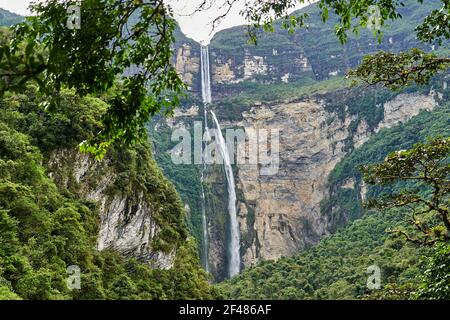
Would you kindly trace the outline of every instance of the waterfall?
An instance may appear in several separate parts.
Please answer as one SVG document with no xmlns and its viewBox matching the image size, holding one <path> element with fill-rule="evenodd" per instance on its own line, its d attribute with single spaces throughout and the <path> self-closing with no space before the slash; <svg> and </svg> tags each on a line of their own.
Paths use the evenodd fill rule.
<svg viewBox="0 0 450 320">
<path fill-rule="evenodd" d="M 208 253 L 208 229 L 206 217 L 206 209 L 205 196 L 203 184 L 204 180 L 204 170 L 203 168 L 201 175 L 201 185 L 202 207 L 202 214 L 203 244 L 203 251 L 204 267 L 207 272 L 209 272 Z"/>
<path fill-rule="evenodd" d="M 212 102 L 211 93 L 210 75 L 209 58 L 209 52 L 208 47 L 201 45 L 201 80 L 202 94 L 204 114 L 204 119 L 205 131 L 208 132 L 207 117 L 207 106 Z M 203 235 L 202 233 L 203 241 L 203 257 L 204 267 L 207 272 L 209 272 L 208 254 L 208 228 L 206 216 L 206 205 L 204 187 L 203 185 L 206 168 L 205 154 L 203 154 L 203 166 L 201 174 L 201 185 L 202 207 L 202 223 Z"/>
<path fill-rule="evenodd" d="M 232 277 L 235 275 L 239 274 L 240 268 L 240 242 L 239 227 L 236 212 L 236 200 L 235 183 L 229 155 L 227 147 L 221 131 L 220 125 L 214 112 L 211 111 L 212 116 L 217 129 L 216 142 L 218 145 L 223 161 L 226 174 L 228 189 L 228 208 L 230 219 L 230 230 L 229 255 L 229 276 Z"/>
<path fill-rule="evenodd" d="M 220 126 L 216 116 L 212 110 L 211 112 L 212 116 L 218 132 L 216 136 L 216 141 L 223 160 L 228 186 L 228 208 L 230 219 L 230 240 L 228 248 L 229 254 L 229 266 L 228 271 L 231 278 L 240 272 L 240 242 L 239 227 L 236 212 L 236 197 L 234 177 L 231 165 L 229 153 L 222 135 Z M 208 46 L 201 45 L 201 81 L 204 116 L 205 133 L 208 138 L 209 132 L 207 118 L 208 105 L 212 102 L 209 53 Z M 205 270 L 209 272 L 208 257 L 208 234 L 204 188 L 203 186 L 206 169 L 206 163 L 205 159 L 206 153 L 203 153 L 203 169 L 201 174 L 202 210 L 203 246 L 204 250 L 203 255 L 204 256 Z"/>
</svg>

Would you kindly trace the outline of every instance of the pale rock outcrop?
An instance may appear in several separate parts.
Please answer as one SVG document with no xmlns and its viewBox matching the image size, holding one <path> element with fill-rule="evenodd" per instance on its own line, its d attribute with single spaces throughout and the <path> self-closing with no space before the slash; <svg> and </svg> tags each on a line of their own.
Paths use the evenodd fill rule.
<svg viewBox="0 0 450 320">
<path fill-rule="evenodd" d="M 435 98 L 436 93 L 432 90 L 428 95 L 417 93 L 400 94 L 390 101 L 384 104 L 384 118 L 378 126 L 376 130 L 377 132 L 381 129 L 391 127 L 396 124 L 405 122 L 415 115 L 418 115 L 421 110 L 432 111 L 437 105 Z"/>
<path fill-rule="evenodd" d="M 268 70 L 268 66 L 266 62 L 265 61 L 264 57 L 258 56 L 252 56 L 247 52 L 245 53 L 244 64 L 244 80 L 247 80 L 252 78 L 258 75 L 267 75 Z"/>
<path fill-rule="evenodd" d="M 188 87 L 189 90 L 192 89 L 194 78 L 195 75 L 199 73 L 200 69 L 200 58 L 192 56 L 192 48 L 189 44 L 184 44 L 178 48 L 176 56 L 175 67 L 176 70 L 180 75 L 183 81 Z"/>
<path fill-rule="evenodd" d="M 132 256 L 149 263 L 152 267 L 164 269 L 172 268 L 175 256 L 175 251 L 168 254 L 156 251 L 151 248 L 152 241 L 160 230 L 153 216 L 155 212 L 152 204 L 147 202 L 142 190 L 131 196 L 123 194 L 119 191 L 110 191 L 117 177 L 110 160 L 106 159 L 100 162 L 93 160 L 87 154 L 82 154 L 75 150 L 60 150 L 55 152 L 50 156 L 47 166 L 49 170 L 49 176 L 53 178 L 58 185 L 63 188 L 68 188 L 70 184 L 75 183 L 79 186 L 77 192 L 79 196 L 97 204 L 100 217 L 100 228 L 97 243 L 97 249 L 102 250 L 110 248 L 118 251 L 127 256 Z"/>
<path fill-rule="evenodd" d="M 213 83 L 218 84 L 235 83 L 239 82 L 236 78 L 235 72 L 232 70 L 233 63 L 231 59 L 230 59 L 223 63 L 219 60 L 216 60 L 216 62 L 212 67 L 212 77 Z"/>
<path fill-rule="evenodd" d="M 246 234 L 251 227 L 254 234 L 252 242 L 247 245 L 242 258 L 245 266 L 251 265 L 262 259 L 276 259 L 282 256 L 290 255 L 307 246 L 315 243 L 327 233 L 327 218 L 322 215 L 320 209 L 320 202 L 328 196 L 329 189 L 327 182 L 328 176 L 337 164 L 348 152 L 345 147 L 346 140 L 350 139 L 356 148 L 362 145 L 374 131 L 390 127 L 408 120 L 423 110 L 431 110 L 437 106 L 434 91 L 428 95 L 413 93 L 399 95 L 384 104 L 384 120 L 375 128 L 370 128 L 365 120 L 348 114 L 342 119 L 332 112 L 327 111 L 323 101 L 309 100 L 257 106 L 243 113 L 243 119 L 237 123 L 230 123 L 231 126 L 271 129 L 280 129 L 280 167 L 277 173 L 271 176 L 260 176 L 260 166 L 245 164 L 237 164 L 237 189 L 241 191 L 245 200 L 239 203 L 238 210 L 241 234 Z M 348 180 L 340 187 L 355 189 L 356 181 Z M 251 210 L 254 214 L 254 224 L 249 226 L 247 216 Z M 356 132 L 352 132 L 351 125 L 355 121 L 359 121 Z M 364 199 L 367 188 L 364 184 L 360 188 Z"/>
</svg>

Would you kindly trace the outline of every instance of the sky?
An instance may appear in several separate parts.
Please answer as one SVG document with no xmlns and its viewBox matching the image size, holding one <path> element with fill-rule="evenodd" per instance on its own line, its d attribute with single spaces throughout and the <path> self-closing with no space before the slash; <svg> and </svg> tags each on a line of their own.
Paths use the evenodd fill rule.
<svg viewBox="0 0 450 320">
<path fill-rule="evenodd" d="M 220 9 L 219 5 L 212 7 L 208 10 L 198 13 L 193 14 L 195 9 L 202 0 L 167 0 L 169 4 L 173 7 L 176 18 L 183 32 L 188 36 L 199 42 L 203 42 L 208 43 L 213 35 L 212 21 L 222 13 L 224 9 Z M 227 16 L 227 17 L 221 21 L 220 25 L 215 28 L 214 33 L 224 29 L 239 25 L 245 24 L 245 20 L 239 13 L 243 7 L 244 0 L 238 2 L 238 4 Z M 0 0 L 0 8 L 6 9 L 12 12 L 24 15 L 29 14 L 27 8 L 31 0 Z M 223 2 L 223 0 L 216 0 L 219 2 Z"/>
</svg>

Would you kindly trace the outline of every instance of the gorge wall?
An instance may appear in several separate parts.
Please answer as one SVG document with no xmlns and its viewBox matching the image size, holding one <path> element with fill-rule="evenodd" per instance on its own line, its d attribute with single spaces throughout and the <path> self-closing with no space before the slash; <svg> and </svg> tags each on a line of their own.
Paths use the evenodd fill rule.
<svg viewBox="0 0 450 320">
<path fill-rule="evenodd" d="M 332 218 L 332 209 L 324 210 L 322 204 L 330 195 L 329 174 L 342 159 L 366 142 L 371 135 L 406 121 L 424 111 L 431 111 L 438 107 L 448 79 L 443 78 L 434 83 L 435 87 L 414 88 L 402 93 L 394 93 L 378 88 L 350 88 L 342 78 L 348 68 L 356 66 L 364 55 L 380 50 L 398 51 L 413 47 L 420 47 L 426 50 L 438 50 L 438 47 L 419 43 L 411 35 L 414 20 L 421 17 L 420 5 L 411 4 L 405 9 L 403 22 L 393 22 L 380 44 L 368 31 L 362 31 L 360 38 L 352 38 L 342 47 L 333 35 L 333 18 L 325 26 L 313 19 L 308 31 L 290 34 L 279 28 L 272 34 L 261 34 L 257 47 L 246 43 L 245 28 L 238 27 L 218 33 L 209 46 L 210 54 L 213 100 L 212 106 L 223 129 L 250 128 L 276 129 L 280 131 L 279 169 L 275 175 L 260 175 L 260 165 L 238 164 L 234 166 L 237 194 L 237 212 L 241 235 L 241 255 L 243 268 L 264 260 L 293 254 L 311 245 L 340 225 L 358 216 L 359 212 L 345 213 L 339 222 Z M 226 182 L 223 167 L 211 165 L 206 180 L 209 266 L 217 281 L 226 277 L 228 231 Z M 200 73 L 200 45 L 184 37 L 176 43 L 174 64 L 191 90 L 192 96 L 172 119 L 158 122 L 153 128 L 168 135 L 175 128 L 184 127 L 192 130 L 193 121 L 202 121 L 202 106 L 198 98 L 201 92 Z M 351 179 L 340 187 L 360 190 L 361 199 L 364 195 L 364 185 Z M 179 180 L 173 172 L 178 170 L 167 162 L 161 165 L 172 179 Z M 315 6 L 307 7 L 311 16 L 318 15 Z M 189 195 L 185 195 L 184 200 L 191 209 L 195 204 L 189 203 Z M 167 149 L 160 148 L 159 153 L 170 153 L 170 142 Z"/>
<path fill-rule="evenodd" d="M 329 219 L 321 210 L 321 201 L 328 196 L 328 175 L 343 158 L 357 146 L 362 144 L 366 138 L 381 128 L 386 128 L 408 120 L 422 110 L 432 111 L 437 105 L 435 95 L 432 91 L 429 95 L 409 94 L 399 95 L 379 107 L 384 112 L 384 119 L 374 128 L 370 128 L 365 121 L 347 111 L 340 118 L 335 111 L 329 111 L 323 101 L 311 99 L 264 106 L 253 107 L 243 114 L 243 120 L 233 125 L 280 130 L 280 168 L 275 175 L 261 177 L 258 166 L 237 165 L 238 188 L 242 191 L 243 198 L 239 203 L 239 215 L 242 235 L 247 235 L 245 246 L 246 250 L 242 252 L 245 265 L 251 265 L 261 260 L 274 259 L 293 254 L 299 250 L 316 243 L 320 238 L 329 232 Z M 248 217 L 251 212 L 255 217 Z"/>
<path fill-rule="evenodd" d="M 378 111 L 380 121 L 374 123 L 351 110 L 346 104 L 358 93 L 346 90 L 341 90 L 332 94 L 328 94 L 301 98 L 297 100 L 251 106 L 242 112 L 240 119 L 233 121 L 222 119 L 222 127 L 227 128 L 259 128 L 279 130 L 279 168 L 275 175 L 260 175 L 260 165 L 236 164 L 234 168 L 238 198 L 237 205 L 237 212 L 241 234 L 241 253 L 243 265 L 248 266 L 263 260 L 274 259 L 294 253 L 316 243 L 319 239 L 333 230 L 335 222 L 321 208 L 321 202 L 329 196 L 328 176 L 338 163 L 348 154 L 361 145 L 373 134 L 384 128 L 388 128 L 407 121 L 422 111 L 431 111 L 439 106 L 439 92 L 431 91 L 420 93 L 416 92 L 388 95 L 384 97 L 387 101 L 375 103 L 370 106 Z M 211 165 L 207 178 L 207 210 L 209 230 L 209 254 L 211 270 L 225 275 L 226 253 L 227 200 L 226 182 L 223 170 L 220 166 Z M 187 108 L 185 113 L 179 112 L 176 118 L 170 121 L 170 126 L 177 127 L 183 126 L 189 128 L 190 124 L 199 114 Z M 355 181 L 349 181 L 342 188 L 364 189 L 364 185 L 355 185 Z M 342 100 L 337 107 L 325 99 L 340 96 Z M 364 108 L 362 101 L 353 101 Z M 226 113 L 218 107 L 217 114 Z M 348 96 L 344 100 L 345 92 Z"/>
</svg>

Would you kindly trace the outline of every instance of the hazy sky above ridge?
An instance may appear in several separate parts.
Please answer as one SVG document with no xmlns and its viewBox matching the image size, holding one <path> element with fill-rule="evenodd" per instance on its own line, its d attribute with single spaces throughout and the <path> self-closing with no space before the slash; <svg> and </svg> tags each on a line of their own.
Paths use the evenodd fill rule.
<svg viewBox="0 0 450 320">
<path fill-rule="evenodd" d="M 172 5 L 174 12 L 183 32 L 188 36 L 199 42 L 204 41 L 209 42 L 213 35 L 212 32 L 212 21 L 222 13 L 224 9 L 221 10 L 219 6 L 212 7 L 208 10 L 191 15 L 202 0 L 167 0 L 168 3 Z M 242 1 L 230 12 L 226 18 L 221 21 L 220 25 L 216 27 L 215 32 L 235 26 L 245 24 L 245 19 L 238 14 L 242 10 L 244 1 Z M 32 0 L 0 0 L 0 8 L 2 8 L 18 14 L 25 15 L 30 14 L 27 8 L 31 1 Z"/>
</svg>

